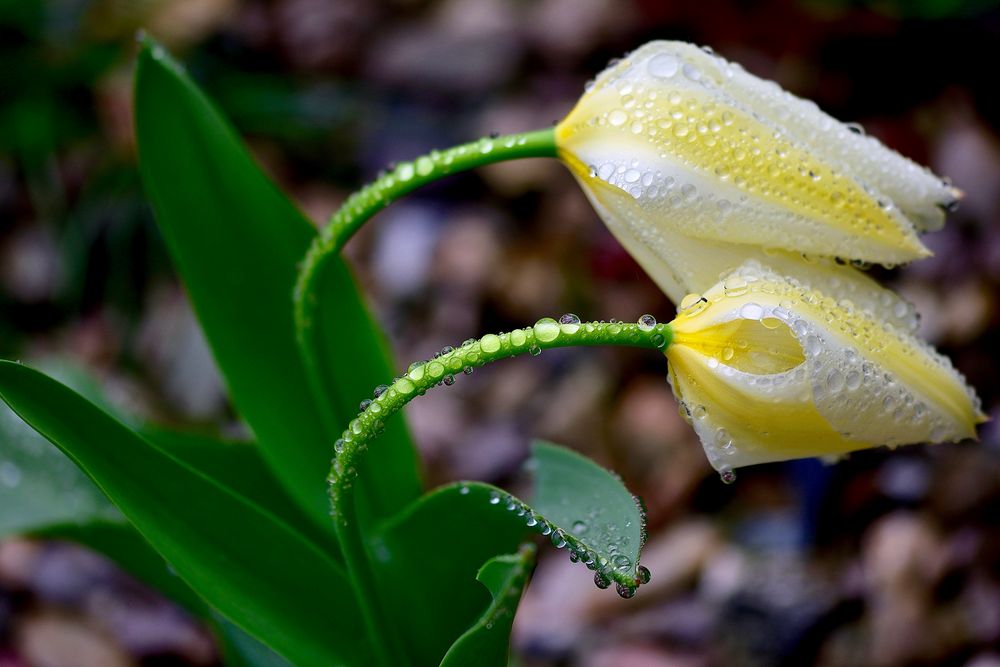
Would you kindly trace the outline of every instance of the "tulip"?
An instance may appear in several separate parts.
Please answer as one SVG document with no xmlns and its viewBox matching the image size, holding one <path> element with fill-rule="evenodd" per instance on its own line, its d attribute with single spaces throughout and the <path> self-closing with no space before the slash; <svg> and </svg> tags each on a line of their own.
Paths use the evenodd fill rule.
<svg viewBox="0 0 1000 667">
<path fill-rule="evenodd" d="M 947 359 L 909 331 L 895 326 L 875 312 L 862 310 L 779 274 L 751 260 L 700 295 L 686 296 L 672 325 L 673 341 L 666 350 L 672 387 L 703 444 L 711 465 L 722 472 L 746 465 L 804 457 L 835 456 L 873 446 L 952 441 L 975 437 L 975 425 L 985 420 L 977 396 Z"/>
<path fill-rule="evenodd" d="M 830 117 L 809 101 L 800 99 L 709 52 L 685 43 L 660 41 L 647 44 L 603 72 L 556 129 L 555 140 L 560 158 L 570 167 L 601 217 L 623 245 L 675 302 L 688 293 L 705 291 L 723 271 L 735 269 L 746 257 L 764 261 L 763 249 L 894 265 L 930 255 L 917 233 L 939 228 L 961 194 L 940 178 L 859 131 Z"/>
</svg>

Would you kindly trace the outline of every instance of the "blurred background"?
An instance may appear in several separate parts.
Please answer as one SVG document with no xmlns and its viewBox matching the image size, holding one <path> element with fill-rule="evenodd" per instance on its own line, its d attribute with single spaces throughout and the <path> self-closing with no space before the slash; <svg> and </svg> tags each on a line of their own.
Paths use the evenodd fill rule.
<svg viewBox="0 0 1000 667">
<path fill-rule="evenodd" d="M 114 405 L 155 422 L 242 433 L 155 226 L 138 177 L 129 111 L 135 31 L 142 26 L 173 50 L 246 138 L 261 163 L 319 225 L 350 192 L 389 163 L 487 134 L 536 129 L 562 117 L 606 62 L 653 38 L 700 43 L 807 98 L 951 179 L 968 194 L 944 230 L 924 238 L 936 257 L 893 272 L 875 271 L 919 307 L 924 335 L 950 356 L 977 389 L 995 420 L 981 428 L 981 442 L 863 452 L 833 466 L 810 460 L 741 470 L 737 483 L 726 487 L 711 470 L 691 429 L 680 419 L 658 355 L 620 350 L 560 350 L 496 365 L 411 404 L 408 417 L 424 455 L 428 485 L 466 477 L 519 487 L 529 440 L 538 436 L 572 446 L 619 472 L 649 508 L 650 538 L 643 560 L 654 576 L 633 601 L 593 588 L 590 572 L 545 548 L 515 626 L 516 661 L 525 667 L 906 666 L 998 667 L 1000 658 L 1000 395 L 996 347 L 1000 341 L 1000 97 L 996 92 L 1000 13 L 993 0 L 767 0 L 760 2 L 609 0 L 0 0 L 0 354 L 85 372 Z M 390 207 L 356 237 L 346 249 L 374 312 L 389 334 L 400 367 L 468 338 L 572 311 L 584 319 L 672 318 L 673 308 L 601 224 L 568 173 L 554 161 L 522 161 L 452 177 Z M 69 545 L 14 537 L 0 541 L 0 667 L 114 667 L 120 665 L 216 665 L 220 659 L 210 632 L 95 554 Z M 0 444 L 0 515 L 27 486 L 11 443 L 18 426 L 4 408 Z M 87 502 L 71 471 L 53 464 L 63 503 Z"/>
</svg>

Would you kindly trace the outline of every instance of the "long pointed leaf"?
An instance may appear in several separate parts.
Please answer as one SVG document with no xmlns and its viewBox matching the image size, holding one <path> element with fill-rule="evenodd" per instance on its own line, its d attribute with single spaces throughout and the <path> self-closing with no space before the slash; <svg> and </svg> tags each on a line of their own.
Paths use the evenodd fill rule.
<svg viewBox="0 0 1000 667">
<path fill-rule="evenodd" d="M 365 387 L 332 397 L 329 405 L 314 396 L 296 344 L 291 297 L 298 265 L 316 232 L 313 227 L 264 174 L 229 125 L 174 61 L 157 45 L 146 40 L 139 57 L 135 91 L 136 128 L 143 181 L 161 229 L 237 408 L 254 432 L 262 454 L 281 482 L 308 510 L 319 525 L 329 526 L 325 478 L 333 452 L 332 445 L 341 423 L 374 386 L 390 379 L 389 366 L 377 345 L 378 338 L 345 266 L 326 286 L 324 297 L 340 314 L 337 326 L 352 344 L 337 349 L 341 362 L 334 372 L 346 387 Z M 403 430 L 398 425 L 383 446 L 379 474 L 367 471 L 359 486 L 374 515 L 383 515 L 400 509 L 420 493 L 414 452 Z"/>
<path fill-rule="evenodd" d="M 83 469 L 189 585 L 222 613 L 299 665 L 356 664 L 366 656 L 362 629 L 351 589 L 338 565 L 286 525 L 152 445 L 66 387 L 29 368 L 12 362 L 0 362 L 0 396 L 17 414 L 68 455 Z"/>
</svg>

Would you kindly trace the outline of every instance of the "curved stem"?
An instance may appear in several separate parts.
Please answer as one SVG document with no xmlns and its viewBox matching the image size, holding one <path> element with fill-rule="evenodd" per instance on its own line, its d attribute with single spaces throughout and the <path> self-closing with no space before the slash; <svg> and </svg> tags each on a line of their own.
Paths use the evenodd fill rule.
<svg viewBox="0 0 1000 667">
<path fill-rule="evenodd" d="M 353 234 L 371 217 L 394 201 L 420 187 L 451 174 L 498 162 L 531 157 L 557 157 L 554 127 L 531 132 L 486 138 L 440 151 L 435 150 L 410 162 L 401 163 L 349 197 L 314 241 L 307 253 L 300 271 L 294 294 L 296 321 L 300 328 L 309 325 L 315 301 L 315 286 L 325 257 L 340 251 Z"/>
<path fill-rule="evenodd" d="M 547 318 L 538 322 L 535 326 L 497 335 L 491 334 L 464 344 L 459 349 L 447 349 L 440 355 L 426 362 L 415 363 L 389 386 L 376 389 L 376 396 L 349 425 L 335 444 L 336 456 L 328 479 L 335 527 L 348 565 L 356 582 L 369 581 L 372 573 L 358 525 L 352 490 L 362 458 L 370 442 L 381 432 L 385 420 L 402 409 L 407 403 L 436 385 L 454 383 L 455 374 L 464 373 L 497 360 L 514 357 L 525 353 L 537 354 L 543 349 L 574 346 L 616 345 L 663 350 L 670 344 L 672 333 L 669 325 L 596 322 L 561 324 Z M 373 628 L 377 628 L 376 619 L 369 618 Z"/>
</svg>

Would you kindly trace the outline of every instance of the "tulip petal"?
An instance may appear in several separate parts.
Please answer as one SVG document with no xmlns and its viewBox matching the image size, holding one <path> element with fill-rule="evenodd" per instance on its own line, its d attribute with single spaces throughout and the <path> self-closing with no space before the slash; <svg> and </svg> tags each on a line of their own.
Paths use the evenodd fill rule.
<svg viewBox="0 0 1000 667">
<path fill-rule="evenodd" d="M 836 456 L 871 446 L 868 442 L 849 440 L 833 429 L 821 415 L 812 401 L 809 378 L 803 366 L 774 375 L 758 375 L 738 370 L 728 365 L 707 363 L 706 357 L 686 346 L 674 344 L 668 350 L 671 383 L 705 449 L 710 464 L 719 471 L 762 463 L 814 456 Z"/>
<path fill-rule="evenodd" d="M 609 229 L 631 255 L 675 304 L 679 304 L 686 294 L 705 292 L 723 276 L 737 269 L 747 260 L 753 260 L 812 289 L 818 290 L 838 301 L 842 301 L 902 330 L 912 332 L 916 330 L 917 318 L 913 306 L 857 269 L 820 256 L 806 256 L 781 250 L 767 250 L 758 246 L 712 241 L 686 236 L 668 227 L 649 225 L 637 201 L 623 190 L 585 175 L 580 181 L 588 180 L 584 190 L 594 207 Z"/>
<path fill-rule="evenodd" d="M 634 59 L 672 54 L 685 64 L 698 70 L 703 83 L 720 89 L 730 98 L 783 130 L 794 141 L 816 155 L 821 155 L 845 173 L 852 173 L 859 180 L 891 199 L 920 231 L 939 229 L 944 223 L 946 212 L 957 204 L 959 192 L 929 170 L 887 147 L 875 138 L 864 134 L 860 127 L 843 123 L 822 111 L 813 101 L 800 98 L 784 90 L 772 81 L 762 79 L 747 72 L 737 63 L 731 63 L 710 51 L 685 42 L 660 42 L 648 43 L 632 55 Z"/>
<path fill-rule="evenodd" d="M 673 325 L 674 341 L 667 352 L 675 387 L 695 418 L 694 423 L 708 452 L 721 438 L 710 430 L 722 428 L 736 453 L 719 460 L 716 449 L 709 454 L 714 466 L 720 461 L 731 466 L 803 456 L 825 455 L 867 446 L 952 441 L 975 436 L 975 425 L 984 419 L 977 396 L 947 359 L 909 332 L 750 261 L 697 298 L 688 298 Z M 733 325 L 734 320 L 758 321 L 760 327 L 790 332 L 802 350 L 803 360 L 799 366 L 785 369 L 792 360 L 787 336 L 739 333 L 754 330 L 754 325 Z M 782 372 L 766 374 L 768 363 L 757 361 L 752 366 L 740 361 L 740 354 L 716 353 L 719 345 L 772 358 L 771 365 Z M 698 410 L 690 407 L 695 402 L 716 416 L 698 427 Z M 806 427 L 816 430 L 814 440 L 797 441 Z M 723 338 L 736 331 L 733 343 Z"/>
<path fill-rule="evenodd" d="M 839 132 L 856 137 L 847 127 L 829 119 L 831 129 L 824 133 L 806 123 L 804 111 L 795 111 L 793 129 L 785 128 L 775 102 L 763 104 L 754 96 L 735 97 L 722 71 L 696 65 L 687 52 L 694 51 L 713 63 L 718 59 L 688 45 L 658 42 L 644 47 L 602 74 L 556 131 L 560 154 L 587 189 L 599 180 L 625 191 L 637 200 L 648 227 L 667 228 L 690 237 L 763 246 L 889 264 L 910 261 L 930 254 L 918 239 L 913 225 L 891 198 L 866 181 L 854 165 L 879 164 L 911 163 L 874 141 L 878 157 L 859 158 L 836 147 Z M 674 59 L 676 67 L 664 66 L 664 59 Z M 761 109 L 748 105 L 747 99 L 760 103 Z"/>
</svg>

